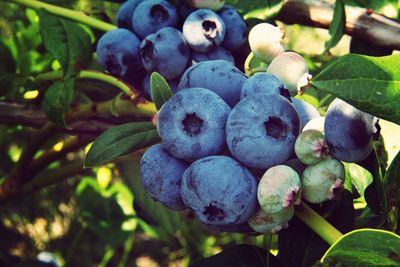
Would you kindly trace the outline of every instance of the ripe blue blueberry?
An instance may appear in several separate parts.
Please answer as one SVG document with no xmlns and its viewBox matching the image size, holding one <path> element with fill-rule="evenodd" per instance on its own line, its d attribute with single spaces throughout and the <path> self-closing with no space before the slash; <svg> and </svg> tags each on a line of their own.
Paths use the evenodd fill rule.
<svg viewBox="0 0 400 267">
<path fill-rule="evenodd" d="M 303 100 L 295 98 L 292 98 L 292 103 L 294 106 L 299 115 L 300 119 L 300 129 L 301 129 L 311 120 L 315 118 L 320 117 L 320 115 L 318 111 L 314 106 L 307 102 Z"/>
<path fill-rule="evenodd" d="M 164 0 L 147 0 L 142 2 L 138 5 L 134 11 L 132 18 L 132 23 L 134 32 L 142 39 L 148 35 L 154 33 L 159 30 L 165 27 L 175 27 L 178 22 L 178 15 L 177 11 L 173 5 Z"/>
<path fill-rule="evenodd" d="M 283 83 L 275 76 L 271 74 L 263 73 L 260 72 L 253 75 L 246 80 L 243 85 L 241 89 L 241 100 L 249 95 L 261 93 L 271 94 L 275 94 L 279 95 L 284 88 Z"/>
<path fill-rule="evenodd" d="M 136 35 L 127 29 L 115 29 L 106 33 L 99 39 L 96 50 L 98 62 L 108 71 L 112 74 L 125 80 L 130 81 L 135 79 L 135 77 L 140 76 L 143 71 L 143 67 L 141 62 L 139 50 L 140 41 Z"/>
<path fill-rule="evenodd" d="M 302 193 L 304 198 L 311 203 L 321 203 L 328 200 L 333 199 L 343 188 L 343 181 L 345 177 L 345 172 L 343 164 L 339 161 L 332 158 L 329 158 L 324 160 L 313 165 L 309 165 L 303 172 L 301 180 L 303 193 Z"/>
<path fill-rule="evenodd" d="M 243 166 L 238 162 L 231 158 L 226 156 L 210 156 L 198 160 L 192 163 L 183 175 L 181 191 L 182 198 L 184 202 L 196 215 L 200 222 L 209 225 L 216 225 L 239 224 L 245 223 L 255 212 L 257 208 L 257 198 L 256 200 L 257 183 L 255 177 Z"/>
<path fill-rule="evenodd" d="M 226 128 L 227 134 L 227 143 L 230 151 L 235 158 L 247 166 L 264 170 L 284 162 L 293 154 L 294 143 L 299 133 L 299 118 L 296 111 L 289 101 L 280 95 L 270 94 L 254 94 L 243 99 L 234 107 L 229 115 Z"/>
<path fill-rule="evenodd" d="M 245 75 L 231 63 L 224 60 L 213 60 L 211 61 L 205 61 L 194 65 L 187 69 L 183 74 L 177 89 L 178 91 L 186 88 L 195 87 L 201 87 L 206 88 L 216 93 L 232 107 L 236 105 L 240 98 L 240 92 L 243 84 L 247 79 Z"/>
<path fill-rule="evenodd" d="M 128 0 L 120 6 L 116 15 L 117 24 L 119 28 L 125 28 L 131 31 L 133 31 L 132 20 L 132 18 L 134 11 L 138 5 L 138 4 L 142 2 L 144 0 Z"/>
<path fill-rule="evenodd" d="M 371 153 L 374 129 L 374 117 L 371 115 L 361 111 L 349 104 L 338 98 L 336 98 L 329 106 L 326 116 L 324 127 L 325 136 L 331 153 L 334 157 L 342 161 L 349 162 L 358 162 L 363 160 Z"/>
<path fill-rule="evenodd" d="M 177 210 L 181 210 L 186 208 L 183 202 L 180 194 L 182 177 L 189 164 L 172 156 L 166 149 L 163 144 L 156 144 L 147 150 L 142 157 L 140 164 L 141 181 L 145 189 L 150 195 L 154 199 L 160 202 L 171 209 Z"/>
<path fill-rule="evenodd" d="M 191 88 L 186 90 L 181 90 L 174 95 L 164 104 L 159 113 L 158 121 L 160 135 L 163 142 L 172 155 L 178 158 L 191 161 L 207 156 L 220 154 L 226 149 L 225 132 L 225 128 L 226 120 L 231 109 L 220 97 L 211 91 L 203 88 Z"/>
<path fill-rule="evenodd" d="M 296 171 L 285 165 L 278 165 L 268 169 L 262 177 L 258 185 L 257 196 L 260 206 L 265 212 L 269 214 L 281 212 L 289 209 L 295 205 L 300 203 L 301 189 L 301 185 L 300 178 Z"/>
<path fill-rule="evenodd" d="M 192 64 L 194 64 L 205 61 L 216 60 L 225 60 L 234 64 L 234 59 L 231 53 L 223 48 L 219 46 L 218 46 L 206 53 L 199 52 L 194 50 L 191 52 L 191 56 Z"/>
<path fill-rule="evenodd" d="M 192 49 L 201 52 L 209 52 L 212 48 L 221 44 L 224 38 L 226 29 L 225 23 L 223 21 L 216 13 L 211 10 L 207 9 L 198 9 L 190 14 L 186 19 L 183 25 L 183 33 L 188 43 Z"/>
<path fill-rule="evenodd" d="M 244 44 L 247 40 L 247 26 L 241 14 L 233 7 L 229 5 L 224 5 L 222 9 L 218 13 L 218 14 L 224 22 L 226 26 L 226 31 L 224 39 L 222 43 L 222 46 L 230 51 L 234 51 Z"/>
<path fill-rule="evenodd" d="M 166 27 L 146 37 L 142 42 L 140 46 L 140 54 L 144 68 L 150 73 L 157 70 L 164 78 L 169 80 L 173 79 L 181 75 L 183 71 L 184 71 L 189 60 L 190 54 L 189 48 L 181 32 L 174 28 L 170 27 Z"/>
</svg>

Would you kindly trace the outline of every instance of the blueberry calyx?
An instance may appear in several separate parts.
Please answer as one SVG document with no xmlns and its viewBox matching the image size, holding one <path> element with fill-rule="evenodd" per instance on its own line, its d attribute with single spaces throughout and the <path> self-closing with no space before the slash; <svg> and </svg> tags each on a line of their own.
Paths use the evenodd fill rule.
<svg viewBox="0 0 400 267">
<path fill-rule="evenodd" d="M 183 128 L 186 134 L 190 136 L 194 136 L 200 133 L 204 121 L 196 115 L 195 111 L 194 113 L 188 113 L 182 121 L 184 128 Z"/>
<path fill-rule="evenodd" d="M 208 206 L 204 207 L 204 209 L 203 214 L 208 217 L 206 218 L 210 221 L 221 220 L 223 220 L 225 216 L 224 214 L 224 211 L 216 206 L 215 203 L 211 202 Z"/>
<path fill-rule="evenodd" d="M 266 135 L 270 136 L 276 140 L 285 138 L 287 135 L 288 127 L 286 123 L 282 121 L 279 117 L 271 116 L 264 122 L 264 124 L 266 131 Z"/>
<path fill-rule="evenodd" d="M 154 55 L 154 45 L 152 41 L 146 40 L 145 39 L 145 44 L 141 50 L 141 54 L 142 58 L 146 61 L 151 61 Z"/>
<path fill-rule="evenodd" d="M 158 4 L 157 4 L 151 7 L 150 14 L 157 22 L 161 23 L 167 21 L 169 18 L 169 14 L 162 5 Z"/>
<path fill-rule="evenodd" d="M 218 33 L 217 26 L 215 22 L 210 20 L 207 20 L 203 21 L 202 25 L 204 36 L 209 39 L 215 39 Z"/>
</svg>

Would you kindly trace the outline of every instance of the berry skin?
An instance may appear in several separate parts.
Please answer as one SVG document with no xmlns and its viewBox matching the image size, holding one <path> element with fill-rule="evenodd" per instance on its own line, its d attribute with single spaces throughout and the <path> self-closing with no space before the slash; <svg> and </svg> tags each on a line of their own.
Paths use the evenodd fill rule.
<svg viewBox="0 0 400 267">
<path fill-rule="evenodd" d="M 247 40 L 247 26 L 241 14 L 233 7 L 229 5 L 224 5 L 224 6 L 218 13 L 218 14 L 224 22 L 226 26 L 226 31 L 224 39 L 222 43 L 223 47 L 230 51 L 234 51 L 244 44 Z"/>
<path fill-rule="evenodd" d="M 136 8 L 133 13 L 132 20 L 133 29 L 136 34 L 142 39 L 151 34 L 156 32 L 161 29 L 165 27 L 176 27 L 178 20 L 178 15 L 177 11 L 173 5 L 164 0 L 147 0 L 141 2 Z"/>
<path fill-rule="evenodd" d="M 235 158 L 244 164 L 249 167 L 265 170 L 272 166 L 280 164 L 286 161 L 293 153 L 294 144 L 299 132 L 299 118 L 297 113 L 291 103 L 283 97 L 279 95 L 263 94 L 254 94 L 243 99 L 234 107 L 229 115 L 226 128 L 227 136 L 227 143 L 230 151 Z"/>
<path fill-rule="evenodd" d="M 226 149 L 225 132 L 225 128 L 226 120 L 231 109 L 220 97 L 211 91 L 203 88 L 191 88 L 177 92 L 161 108 L 158 119 L 160 136 L 168 150 L 175 157 L 189 161 L 193 161 L 203 157 L 220 154 Z"/>
<path fill-rule="evenodd" d="M 234 59 L 231 53 L 223 48 L 219 46 L 218 46 L 209 51 L 210 52 L 204 53 L 198 52 L 193 50 L 191 54 L 192 64 L 192 65 L 198 63 L 205 61 L 216 60 L 224 60 L 234 64 Z"/>
<path fill-rule="evenodd" d="M 312 119 L 303 127 L 302 131 L 304 131 L 308 130 L 313 129 L 317 130 L 321 132 L 324 132 L 324 129 L 325 117 L 323 116 L 319 117 L 317 117 L 313 119 Z"/>
<path fill-rule="evenodd" d="M 252 216 L 249 220 L 249 226 L 257 232 L 266 234 L 270 233 L 275 234 L 279 232 L 279 231 L 288 227 L 288 221 L 293 217 L 294 213 L 294 207 L 289 208 L 277 213 L 266 213 L 263 209 L 259 209 L 256 214 Z"/>
<path fill-rule="evenodd" d="M 192 66 L 185 71 L 182 76 L 177 90 L 179 91 L 185 88 L 196 87 L 201 87 L 206 88 L 214 92 L 218 95 L 232 107 L 240 100 L 240 92 L 243 84 L 247 79 L 245 75 L 231 63 L 224 60 L 213 60 L 211 61 L 204 61 Z"/>
<path fill-rule="evenodd" d="M 147 150 L 142 157 L 140 164 L 141 181 L 145 189 L 153 199 L 157 200 L 169 208 L 175 210 L 181 210 L 187 208 L 182 201 L 180 192 L 182 177 L 189 164 L 172 156 L 162 144 L 156 144 Z"/>
<path fill-rule="evenodd" d="M 186 19 L 183 25 L 183 33 L 190 47 L 194 50 L 205 53 L 211 50 L 212 48 L 221 44 L 224 38 L 226 29 L 225 23 L 223 21 L 216 13 L 211 10 L 207 9 L 198 9 L 190 14 Z"/>
<path fill-rule="evenodd" d="M 292 103 L 294 106 L 299 115 L 300 119 L 301 129 L 311 120 L 315 118 L 320 117 L 320 115 L 318 111 L 314 106 L 303 100 L 295 98 L 292 98 Z"/>
<path fill-rule="evenodd" d="M 210 9 L 216 11 L 220 10 L 223 6 L 224 6 L 225 2 L 224 0 L 187 0 L 188 3 L 195 8 L 200 9 Z"/>
<path fill-rule="evenodd" d="M 297 138 L 295 144 L 295 151 L 296 155 L 301 162 L 308 165 L 317 163 L 321 161 L 328 156 L 328 148 L 323 134 L 317 130 L 311 129 L 301 133 Z"/>
<path fill-rule="evenodd" d="M 281 212 L 290 208 L 294 205 L 300 204 L 301 186 L 300 178 L 296 171 L 289 167 L 284 165 L 278 165 L 268 169 L 262 177 L 258 185 L 257 196 L 260 206 L 265 212 L 269 214 Z"/>
<path fill-rule="evenodd" d="M 283 52 L 276 56 L 268 67 L 267 72 L 274 75 L 280 79 L 284 84 L 286 89 L 288 89 L 291 95 L 294 96 L 301 91 L 303 86 L 307 85 L 312 76 L 308 73 L 308 69 L 304 58 L 300 55 L 293 52 Z"/>
<path fill-rule="evenodd" d="M 347 162 L 358 162 L 363 160 L 371 153 L 374 129 L 374 117 L 357 109 L 351 105 L 338 98 L 337 98 L 329 105 L 325 120 L 324 129 L 325 135 L 331 154 L 339 160 Z"/>
<path fill-rule="evenodd" d="M 171 80 L 181 75 L 185 69 L 190 57 L 190 50 L 181 32 L 174 28 L 170 27 L 166 27 L 146 37 L 142 42 L 140 46 L 140 54 L 144 68 L 150 73 L 157 70 L 165 79 Z"/>
<path fill-rule="evenodd" d="M 271 74 L 263 73 L 259 72 L 261 73 L 256 73 L 247 79 L 243 85 L 241 91 L 241 99 L 242 99 L 249 95 L 254 94 L 261 93 L 274 94 L 278 95 L 280 94 L 282 89 L 283 89 L 283 83 L 275 76 Z"/>
<path fill-rule="evenodd" d="M 314 165 L 309 165 L 304 171 L 301 179 L 304 199 L 305 199 L 311 203 L 321 203 L 327 200 L 333 199 L 338 191 L 340 191 L 343 187 L 343 182 L 345 175 L 345 171 L 343 165 L 340 161 L 330 158 L 328 158 Z"/>
<path fill-rule="evenodd" d="M 132 21 L 132 17 L 135 9 L 143 0 L 128 0 L 121 5 L 116 15 L 117 24 L 119 28 L 125 28 L 131 31 L 133 31 Z"/>
<path fill-rule="evenodd" d="M 139 51 L 140 41 L 135 34 L 126 29 L 114 29 L 104 34 L 99 40 L 96 48 L 97 58 L 98 62 L 108 71 L 112 74 L 129 82 L 140 76 L 143 71 L 143 67 L 141 61 Z"/>
<path fill-rule="evenodd" d="M 267 23 L 261 23 L 256 25 L 250 30 L 248 38 L 249 43 L 251 50 L 256 57 L 260 60 L 266 63 L 270 63 L 276 56 L 285 51 L 284 47 L 282 45 L 285 35 L 282 29 L 271 24 Z"/>
<path fill-rule="evenodd" d="M 226 156 L 210 156 L 198 160 L 192 163 L 183 175 L 181 191 L 182 198 L 184 202 L 196 215 L 200 222 L 209 225 L 222 225 L 241 224 L 246 222 L 254 213 L 257 207 L 256 191 L 257 187 L 256 179 L 248 170 L 238 162 L 231 158 Z"/>
</svg>

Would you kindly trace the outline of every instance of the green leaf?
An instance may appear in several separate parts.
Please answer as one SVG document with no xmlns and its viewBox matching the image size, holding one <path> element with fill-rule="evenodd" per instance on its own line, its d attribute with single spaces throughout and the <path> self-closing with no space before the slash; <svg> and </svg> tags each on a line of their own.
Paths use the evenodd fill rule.
<svg viewBox="0 0 400 267">
<path fill-rule="evenodd" d="M 152 98 L 155 104 L 158 111 L 164 103 L 173 95 L 173 93 L 165 78 L 158 73 L 157 72 L 153 72 L 150 77 L 150 83 Z"/>
<path fill-rule="evenodd" d="M 382 181 L 382 174 L 376 152 L 373 150 L 367 158 L 361 162 L 357 163 L 360 166 L 366 169 L 372 174 L 373 180 L 371 184 L 365 189 L 364 194 L 365 199 L 368 205 L 371 209 L 373 211 L 378 215 L 385 215 L 387 212 L 387 207 L 385 193 Z"/>
<path fill-rule="evenodd" d="M 84 166 L 91 168 L 103 164 L 119 157 L 133 152 L 137 150 L 154 144 L 160 140 L 155 126 L 149 122 L 134 122 L 120 125 L 107 130 L 95 140 L 88 153 L 86 156 Z"/>
<path fill-rule="evenodd" d="M 115 247 L 125 242 L 134 229 L 124 230 L 124 223 L 130 220 L 130 216 L 125 214 L 124 211 L 119 202 L 126 200 L 126 193 L 124 188 L 113 187 L 110 192 L 103 192 L 98 183 L 93 178 L 84 178 L 79 184 L 76 191 L 77 201 L 80 216 L 91 231 L 113 247 Z"/>
<path fill-rule="evenodd" d="M 322 259 L 323 262 L 327 262 L 333 265 L 328 266 L 338 266 L 337 263 L 341 266 L 364 267 L 376 267 L 383 266 L 381 267 L 400 266 L 400 238 L 399 236 L 387 231 L 372 229 L 359 229 L 351 232 L 345 235 L 333 245 L 331 247 L 326 253 Z"/>
<path fill-rule="evenodd" d="M 69 78 L 73 76 L 78 72 L 80 68 L 84 68 L 88 66 L 92 57 L 92 53 L 90 37 L 80 26 L 70 21 L 60 18 L 49 13 L 48 11 L 41 9 L 39 12 L 40 20 L 39 25 L 41 34 L 45 47 L 53 56 L 53 57 L 59 61 L 64 73 L 64 78 Z"/>
<path fill-rule="evenodd" d="M 15 73 L 16 69 L 16 67 L 15 62 L 11 53 L 11 51 L 1 39 L 0 40 L 0 63 L 1 61 L 0 68 L 0 76 L 7 73 Z"/>
<path fill-rule="evenodd" d="M 352 192 L 351 188 L 351 184 L 354 185 L 361 197 L 365 196 L 364 195 L 365 189 L 372 183 L 373 179 L 373 178 L 370 172 L 364 168 L 356 164 L 352 163 L 348 163 L 344 162 L 344 163 L 346 178 L 345 177 L 346 185 L 348 181 L 350 185 L 350 188 L 346 188 L 351 192 Z"/>
<path fill-rule="evenodd" d="M 345 11 L 345 5 L 344 0 L 336 0 L 335 5 L 333 17 L 329 29 L 330 38 L 325 44 L 325 51 L 327 51 L 331 48 L 336 46 L 338 44 L 342 37 L 345 31 L 346 18 Z"/>
<path fill-rule="evenodd" d="M 231 0 L 227 0 L 226 3 L 235 7 L 243 16 L 246 20 L 252 18 L 254 18 L 262 20 L 266 20 L 271 18 L 277 15 L 281 9 L 283 5 L 284 0 L 255 0 L 249 1 Z"/>
<path fill-rule="evenodd" d="M 190 266 L 193 267 L 219 267 L 223 266 L 236 267 L 266 267 L 264 266 L 277 267 L 282 266 L 280 262 L 271 254 L 265 249 L 251 245 L 243 244 L 239 245 L 234 245 L 219 253 L 213 256 L 201 260 Z"/>
<path fill-rule="evenodd" d="M 62 127 L 67 127 L 64 116 L 64 112 L 65 113 L 70 110 L 70 106 L 72 102 L 75 79 L 69 79 L 65 81 L 59 81 L 51 85 L 49 89 L 45 93 L 43 101 L 43 109 L 46 114 L 51 121 L 58 125 Z"/>
<path fill-rule="evenodd" d="M 400 100 L 400 68 L 397 67 L 400 65 L 400 55 L 394 55 L 382 57 L 373 57 L 354 54 L 347 54 L 329 65 L 312 80 L 312 85 L 316 88 L 320 90 L 329 92 L 339 97 L 363 111 L 374 115 L 380 118 L 386 119 L 395 123 L 400 124 L 400 105 L 398 104 Z"/>
<path fill-rule="evenodd" d="M 399 211 L 400 207 L 400 175 L 399 177 L 400 171 L 400 151 L 393 160 L 390 165 L 384 177 L 382 182 L 383 182 L 387 199 L 388 221 L 392 231 L 397 232 L 399 231 L 399 227 L 400 215 Z"/>
</svg>

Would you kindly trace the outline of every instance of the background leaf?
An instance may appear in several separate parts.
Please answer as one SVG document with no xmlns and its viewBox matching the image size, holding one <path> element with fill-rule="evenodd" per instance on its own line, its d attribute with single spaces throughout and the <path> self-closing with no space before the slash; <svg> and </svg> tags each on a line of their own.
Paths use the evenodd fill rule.
<svg viewBox="0 0 400 267">
<path fill-rule="evenodd" d="M 127 199 L 126 194 L 126 189 L 120 184 L 114 184 L 114 186 L 107 191 L 103 191 L 95 180 L 91 178 L 84 178 L 79 184 L 76 190 L 77 200 L 80 216 L 90 230 L 113 247 L 115 247 L 125 242 L 134 229 L 124 229 L 124 222 L 129 220 L 130 216 L 124 213 L 124 211 L 119 202 Z M 130 198 L 131 202 L 134 199 Z"/>
<path fill-rule="evenodd" d="M 49 89 L 45 93 L 43 101 L 43 109 L 46 114 L 51 121 L 58 125 L 63 127 L 67 127 L 65 120 L 64 115 L 70 108 L 72 102 L 75 79 L 69 79 L 65 81 L 59 81 L 51 85 Z"/>
<path fill-rule="evenodd" d="M 95 140 L 85 158 L 85 167 L 93 167 L 98 166 L 119 157 L 133 152 L 137 150 L 154 144 L 160 140 L 155 126 L 149 122 L 133 122 L 120 125 L 107 130 Z"/>
<path fill-rule="evenodd" d="M 325 44 L 325 51 L 327 51 L 331 48 L 336 46 L 341 39 L 345 31 L 346 18 L 345 11 L 345 5 L 344 0 L 336 0 L 335 5 L 333 17 L 329 29 L 330 38 Z"/>
<path fill-rule="evenodd" d="M 269 19 L 277 15 L 281 9 L 283 5 L 283 0 L 259 0 L 247 1 L 231 0 L 227 0 L 226 3 L 235 7 L 243 16 L 246 20 L 252 18 L 263 20 Z"/>
<path fill-rule="evenodd" d="M 349 54 L 340 58 L 328 66 L 316 76 L 312 81 L 312 85 L 317 89 L 329 92 L 340 98 L 363 111 L 374 115 L 380 118 L 386 119 L 395 123 L 400 124 L 400 105 L 398 105 L 400 98 L 400 70 L 398 67 L 400 64 L 400 55 L 396 55 L 381 57 L 373 57 L 354 54 Z"/>
<path fill-rule="evenodd" d="M 150 77 L 150 82 L 152 98 L 156 106 L 157 110 L 159 110 L 162 106 L 173 94 L 173 93 L 168 83 L 163 76 L 156 72 L 153 72 Z"/>
<path fill-rule="evenodd" d="M 16 70 L 16 65 L 10 50 L 0 38 L 0 76 L 7 73 L 14 73 Z"/>
<path fill-rule="evenodd" d="M 382 181 L 384 185 L 385 190 L 385 194 L 387 198 L 388 222 L 391 230 L 398 233 L 399 231 L 399 227 L 400 215 L 399 211 L 400 207 L 400 151 L 393 160 L 390 165 Z"/>
<path fill-rule="evenodd" d="M 47 50 L 52 54 L 54 58 L 58 60 L 64 72 L 64 77 L 69 78 L 73 76 L 78 72 L 80 68 L 84 68 L 88 66 L 92 57 L 92 53 L 90 37 L 80 26 L 72 22 L 60 18 L 51 14 L 45 10 L 41 9 L 39 12 L 40 19 L 39 23 L 41 36 L 42 36 L 43 42 Z"/>
<path fill-rule="evenodd" d="M 387 267 L 391 266 L 395 267 L 400 265 L 400 237 L 390 232 L 381 230 L 369 229 L 363 229 L 359 230 L 356 230 L 345 235 L 330 248 L 324 256 L 322 260 L 329 263 L 333 266 L 338 266 L 337 263 L 341 266 L 364 267 Z"/>
<path fill-rule="evenodd" d="M 268 257 L 268 250 L 255 246 L 242 244 L 243 245 L 235 245 L 230 247 L 222 252 L 208 258 L 203 259 L 190 266 L 195 267 L 219 267 L 223 266 L 236 267 L 240 267 L 244 266 L 249 267 L 263 267 L 267 266 L 274 267 L 282 267 L 281 263 L 271 253 Z"/>
</svg>

